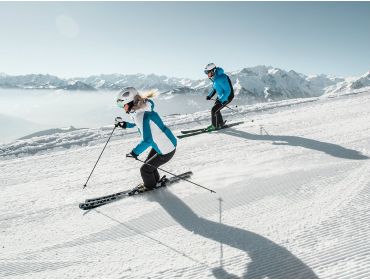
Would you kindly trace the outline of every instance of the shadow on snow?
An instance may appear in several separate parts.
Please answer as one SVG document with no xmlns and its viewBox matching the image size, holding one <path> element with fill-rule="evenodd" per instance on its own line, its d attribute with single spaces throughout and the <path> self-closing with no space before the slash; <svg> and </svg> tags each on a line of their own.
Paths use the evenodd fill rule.
<svg viewBox="0 0 370 280">
<path fill-rule="evenodd" d="M 151 200 L 158 202 L 168 214 L 178 222 L 183 227 L 189 231 L 215 241 L 238 249 L 247 253 L 251 260 L 246 266 L 246 271 L 241 278 L 305 278 L 307 279 L 318 278 L 311 268 L 309 267 L 285 248 L 258 234 L 242 229 L 205 219 L 194 213 L 191 208 L 184 203 L 184 202 L 169 191 L 164 190 L 151 194 Z M 239 278 L 229 273 L 221 266 L 212 269 L 213 275 L 218 278 Z"/>
<path fill-rule="evenodd" d="M 286 136 L 264 135 L 253 134 L 246 132 L 242 131 L 230 128 L 231 129 L 226 129 L 219 132 L 229 135 L 249 140 L 253 140 L 272 141 L 274 145 L 283 145 L 298 146 L 309 149 L 314 150 L 320 151 L 335 157 L 343 158 L 348 159 L 361 160 L 370 159 L 368 157 L 355 150 L 349 149 L 336 144 L 329 143 L 306 138 L 295 136 Z"/>
</svg>

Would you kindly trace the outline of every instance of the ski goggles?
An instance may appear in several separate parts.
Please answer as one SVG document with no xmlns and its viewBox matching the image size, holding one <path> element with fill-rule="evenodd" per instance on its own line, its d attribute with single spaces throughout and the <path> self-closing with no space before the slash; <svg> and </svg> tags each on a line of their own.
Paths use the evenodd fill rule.
<svg viewBox="0 0 370 280">
<path fill-rule="evenodd" d="M 124 106 L 123 101 L 125 100 L 119 99 L 118 98 L 116 102 L 118 107 L 123 108 L 124 108 Z"/>
<path fill-rule="evenodd" d="M 205 69 L 204 72 L 207 76 L 208 74 L 208 73 L 212 72 L 213 74 L 214 70 L 214 69 L 209 70 Z"/>
</svg>

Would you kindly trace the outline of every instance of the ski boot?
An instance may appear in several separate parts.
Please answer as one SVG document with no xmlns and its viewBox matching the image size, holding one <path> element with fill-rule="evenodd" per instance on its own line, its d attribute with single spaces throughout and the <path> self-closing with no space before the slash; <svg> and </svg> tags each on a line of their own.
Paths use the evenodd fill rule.
<svg viewBox="0 0 370 280">
<path fill-rule="evenodd" d="M 166 186 L 167 181 L 168 183 L 168 178 L 167 180 L 166 175 L 164 175 L 157 183 L 155 188 L 167 187 Z"/>
<path fill-rule="evenodd" d="M 144 193 L 142 192 L 148 191 L 148 190 L 143 183 L 140 183 L 140 184 L 136 186 L 136 187 L 132 189 L 130 193 L 133 194 Z"/>
<path fill-rule="evenodd" d="M 215 128 L 217 130 L 224 128 L 226 124 L 226 120 L 224 121 Z"/>
<path fill-rule="evenodd" d="M 210 132 L 216 130 L 216 127 L 211 124 L 211 125 L 206 128 L 205 129 L 206 132 Z"/>
</svg>

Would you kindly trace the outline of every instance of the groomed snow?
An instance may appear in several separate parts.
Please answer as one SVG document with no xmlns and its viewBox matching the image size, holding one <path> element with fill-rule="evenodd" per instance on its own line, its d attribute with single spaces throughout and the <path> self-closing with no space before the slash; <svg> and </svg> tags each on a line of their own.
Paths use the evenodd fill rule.
<svg viewBox="0 0 370 280">
<path fill-rule="evenodd" d="M 112 128 L 70 132 L 28 139 L 16 146 L 1 146 L 0 177 L 1 194 L 0 199 L 0 278 L 282 278 L 370 278 L 370 110 L 370 91 L 362 93 L 273 103 L 237 108 L 246 116 L 244 124 L 222 131 L 181 139 L 175 156 L 164 168 L 178 174 L 191 169 L 194 173 L 192 180 L 218 192 L 213 194 L 186 182 L 181 182 L 166 189 L 123 200 L 84 213 L 77 207 L 84 199 L 123 190 L 140 182 L 139 163 L 124 157 L 140 139 L 137 133 L 120 131 L 108 145 L 86 189 L 82 188 Z M 195 114 L 167 117 L 166 121 L 178 135 L 183 127 L 203 126 L 209 122 L 209 112 L 200 112 Z M 225 116 L 230 121 L 244 120 L 241 116 L 225 109 Z M 80 139 L 87 145 L 67 148 L 68 143 L 72 145 Z M 30 145 L 35 146 L 35 155 L 25 149 Z"/>
</svg>

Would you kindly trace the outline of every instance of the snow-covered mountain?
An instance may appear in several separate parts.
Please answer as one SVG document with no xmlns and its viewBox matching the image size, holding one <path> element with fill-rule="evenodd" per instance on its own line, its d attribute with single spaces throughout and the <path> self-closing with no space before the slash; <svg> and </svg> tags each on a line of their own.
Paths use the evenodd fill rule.
<svg viewBox="0 0 370 280">
<path fill-rule="evenodd" d="M 296 72 L 292 70 L 287 72 L 281 69 L 268 66 L 257 66 L 250 68 L 245 68 L 239 71 L 230 73 L 230 78 L 234 83 L 234 87 L 236 90 L 236 94 L 240 94 L 248 97 L 254 101 L 260 102 L 265 101 L 279 100 L 295 98 L 319 96 L 323 94 L 326 87 L 342 80 L 338 79 L 334 80 L 325 75 L 322 75 L 314 77 L 310 77 Z"/>
<path fill-rule="evenodd" d="M 362 76 L 361 77 L 350 84 L 350 88 L 353 89 L 358 89 L 370 86 L 370 71 L 367 72 L 367 73 Z"/>
<path fill-rule="evenodd" d="M 7 88 L 30 89 L 54 89 L 77 90 L 97 90 L 89 85 L 75 79 L 71 79 L 67 80 L 59 78 L 56 76 L 45 74 L 47 75 L 39 74 L 31 74 L 27 75 L 12 76 L 8 75 L 0 75 L 0 88 Z"/>
<path fill-rule="evenodd" d="M 60 88 L 67 90 L 75 90 L 92 91 L 96 91 L 96 89 L 92 86 L 81 81 L 77 80 L 75 81 L 69 81 L 67 85 Z"/>
<path fill-rule="evenodd" d="M 331 90 L 331 88 L 328 88 L 327 91 L 336 93 L 338 92 L 349 91 L 353 90 L 364 89 L 370 86 L 370 71 L 358 78 L 351 78 L 344 82 L 336 84 L 334 90 Z"/>
<path fill-rule="evenodd" d="M 126 86 L 134 86 L 140 90 L 157 89 L 160 91 L 169 91 L 173 89 L 184 87 L 193 88 L 195 81 L 188 79 L 172 78 L 165 76 L 160 76 L 153 74 L 148 75 L 140 74 L 125 75 L 119 74 L 110 74 L 112 75 L 107 75 L 91 76 L 87 78 L 78 78 L 79 80 L 96 88 L 96 89 L 107 90 L 118 90 Z"/>
<path fill-rule="evenodd" d="M 328 94 L 332 93 L 349 92 L 355 90 L 359 90 L 361 89 L 366 90 L 366 88 L 370 87 L 370 71 L 369 71 L 362 76 L 361 77 L 349 78 L 345 80 L 328 87 L 325 89 L 325 93 L 329 93 Z"/>
<path fill-rule="evenodd" d="M 369 72 L 358 78 L 340 78 L 322 74 L 320 75 L 308 76 L 291 70 L 287 71 L 270 66 L 256 66 L 227 73 L 230 77 L 237 95 L 248 98 L 252 102 L 276 101 L 286 99 L 319 96 L 326 93 L 337 92 L 363 88 L 369 86 Z M 134 86 L 141 90 L 156 89 L 161 92 L 180 93 L 208 93 L 211 83 L 207 78 L 198 80 L 170 77 L 152 74 L 148 75 L 140 74 L 125 75 L 121 74 L 109 74 L 90 76 L 86 78 L 81 77 L 68 79 L 61 79 L 55 76 L 37 74 L 39 75 L 11 76 L 4 74 L 0 76 L 0 88 L 49 89 L 83 90 L 87 91 L 96 90 L 111 90 L 115 91 L 127 86 Z"/>
</svg>

